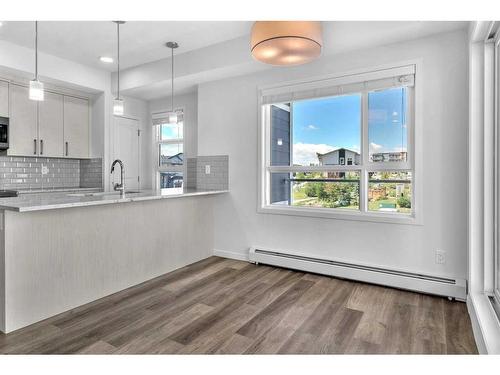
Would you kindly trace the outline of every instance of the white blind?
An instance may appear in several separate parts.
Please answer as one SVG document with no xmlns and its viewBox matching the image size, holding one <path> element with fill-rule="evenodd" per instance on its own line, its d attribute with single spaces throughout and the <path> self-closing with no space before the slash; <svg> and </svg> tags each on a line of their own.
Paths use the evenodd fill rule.
<svg viewBox="0 0 500 375">
<path fill-rule="evenodd" d="M 405 86 L 409 87 L 414 86 L 415 80 L 415 65 L 409 65 L 400 67 L 344 76 L 306 82 L 301 82 L 263 89 L 261 91 L 261 104 L 284 103 L 299 100 L 316 98 L 339 95 L 358 92 Z"/>
<path fill-rule="evenodd" d="M 152 113 L 152 121 L 153 125 L 158 125 L 167 124 L 169 123 L 168 114 L 170 112 L 160 112 L 156 113 Z M 178 119 L 178 123 L 183 122 L 183 111 L 181 110 L 176 110 L 175 112 L 177 113 Z"/>
</svg>

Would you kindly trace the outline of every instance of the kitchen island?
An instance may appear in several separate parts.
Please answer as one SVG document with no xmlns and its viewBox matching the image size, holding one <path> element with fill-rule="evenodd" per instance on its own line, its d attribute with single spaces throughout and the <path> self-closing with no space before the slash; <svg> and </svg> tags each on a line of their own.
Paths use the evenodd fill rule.
<svg viewBox="0 0 500 375">
<path fill-rule="evenodd" d="M 63 193 L 23 194 L 18 197 L 0 199 L 0 330 L 7 333 L 135 285 L 210 256 L 213 252 L 213 205 L 216 196 L 228 191 L 186 189 L 172 192 L 145 191 L 127 194 L 123 197 L 114 192 L 92 193 Z"/>
</svg>

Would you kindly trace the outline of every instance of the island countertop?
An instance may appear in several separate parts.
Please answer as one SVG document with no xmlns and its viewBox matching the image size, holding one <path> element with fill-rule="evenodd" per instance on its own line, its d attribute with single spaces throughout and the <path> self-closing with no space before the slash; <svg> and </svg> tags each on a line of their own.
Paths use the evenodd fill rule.
<svg viewBox="0 0 500 375">
<path fill-rule="evenodd" d="M 19 212 L 27 212 L 56 209 L 122 203 L 163 199 L 181 198 L 184 197 L 220 194 L 228 192 L 227 190 L 173 189 L 166 189 L 162 191 L 152 190 L 142 190 L 138 192 L 126 193 L 124 198 L 121 197 L 119 192 L 84 192 L 78 193 L 64 192 L 44 193 L 22 194 L 17 197 L 4 198 L 0 198 L 0 210 L 9 210 Z"/>
</svg>

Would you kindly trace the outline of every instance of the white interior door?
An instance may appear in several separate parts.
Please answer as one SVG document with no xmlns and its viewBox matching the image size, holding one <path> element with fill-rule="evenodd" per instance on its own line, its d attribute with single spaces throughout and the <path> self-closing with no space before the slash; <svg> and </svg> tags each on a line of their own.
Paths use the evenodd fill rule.
<svg viewBox="0 0 500 375">
<path fill-rule="evenodd" d="M 133 119 L 120 117 L 115 117 L 114 155 L 114 159 L 119 159 L 124 163 L 125 175 L 125 186 L 126 190 L 139 189 L 139 177 L 140 173 L 139 166 L 139 122 Z M 112 177 L 112 183 L 119 183 L 120 179 L 120 170 L 118 165 L 116 167 Z"/>
</svg>

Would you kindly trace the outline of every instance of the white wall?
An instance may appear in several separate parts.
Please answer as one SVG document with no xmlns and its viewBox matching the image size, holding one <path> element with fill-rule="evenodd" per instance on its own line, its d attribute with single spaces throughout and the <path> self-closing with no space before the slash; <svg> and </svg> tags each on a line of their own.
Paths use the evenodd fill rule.
<svg viewBox="0 0 500 375">
<path fill-rule="evenodd" d="M 301 67 L 271 69 L 265 72 L 203 84 L 198 89 L 198 151 L 200 155 L 229 154 L 230 195 L 218 197 L 215 207 L 215 249 L 243 255 L 254 245 L 298 251 L 311 254 L 444 276 L 466 278 L 467 216 L 467 79 L 467 39 L 465 30 L 321 59 Z M 257 213 L 257 86 L 325 74 L 331 74 L 404 61 L 412 59 L 422 59 L 423 120 L 423 195 L 424 225 L 405 225 L 285 216 Z M 447 255 L 446 264 L 435 264 L 436 249 L 446 250 Z"/>
</svg>

